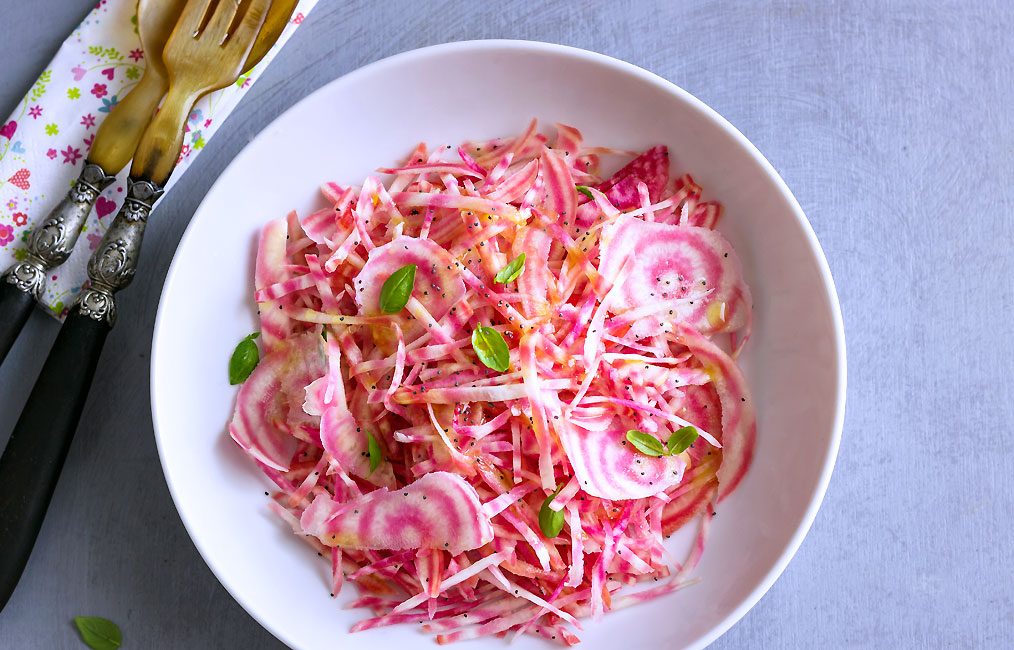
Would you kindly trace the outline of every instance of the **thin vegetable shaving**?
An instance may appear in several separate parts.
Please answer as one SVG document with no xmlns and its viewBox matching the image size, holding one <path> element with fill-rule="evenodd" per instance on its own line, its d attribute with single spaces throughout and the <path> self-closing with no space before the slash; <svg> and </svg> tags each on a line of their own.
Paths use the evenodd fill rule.
<svg viewBox="0 0 1014 650">
<path fill-rule="evenodd" d="M 533 122 L 519 136 L 439 146 L 418 145 L 405 160 L 352 187 L 329 181 L 321 189 L 329 207 L 300 218 L 293 214 L 266 225 L 260 237 L 253 292 L 260 313 L 260 359 L 240 388 L 229 434 L 276 486 L 269 506 L 330 563 L 332 596 L 348 581 L 359 587 L 354 606 L 372 612 L 353 631 L 404 623 L 419 624 L 441 644 L 484 636 L 535 635 L 573 646 L 582 620 L 689 587 L 718 503 L 737 486 L 750 465 L 756 433 L 752 400 L 736 359 L 749 337 L 751 299 L 736 252 L 715 227 L 722 210 L 687 173 L 671 178 L 668 147 L 657 145 L 624 162 L 622 151 L 586 146 L 578 128 L 558 124 L 552 141 Z M 696 537 L 688 556 L 677 563 L 664 546 L 669 535 L 696 520 Z M 616 163 L 617 173 L 602 176 L 602 161 Z"/>
</svg>

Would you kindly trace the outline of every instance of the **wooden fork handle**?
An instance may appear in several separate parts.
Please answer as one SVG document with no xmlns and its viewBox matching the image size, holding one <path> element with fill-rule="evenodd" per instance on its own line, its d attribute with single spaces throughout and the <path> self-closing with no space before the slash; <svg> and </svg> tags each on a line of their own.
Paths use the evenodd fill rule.
<svg viewBox="0 0 1014 650">
<path fill-rule="evenodd" d="M 159 186 L 164 186 L 176 165 L 181 151 L 185 134 L 184 129 L 192 107 L 200 95 L 187 90 L 178 90 L 170 85 L 169 93 L 158 112 L 152 120 L 144 134 L 136 151 L 130 173 L 131 178 L 149 180 Z"/>
<path fill-rule="evenodd" d="M 100 126 L 89 154 L 89 160 L 101 166 L 107 173 L 115 174 L 126 166 L 134 154 L 140 140 L 168 86 L 168 80 L 164 72 L 153 66 L 146 70 L 138 83 L 116 106 Z"/>
</svg>

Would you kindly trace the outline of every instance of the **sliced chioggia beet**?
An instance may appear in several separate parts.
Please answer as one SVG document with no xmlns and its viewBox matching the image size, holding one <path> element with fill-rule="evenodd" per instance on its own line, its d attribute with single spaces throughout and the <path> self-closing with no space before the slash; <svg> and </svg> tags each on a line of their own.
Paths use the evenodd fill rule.
<svg viewBox="0 0 1014 650">
<path fill-rule="evenodd" d="M 255 290 L 263 291 L 276 284 L 284 282 L 288 279 L 286 249 L 288 230 L 287 220 L 283 218 L 268 223 L 263 229 L 260 237 L 255 265 Z M 281 300 L 267 300 L 258 303 L 261 337 L 264 350 L 269 352 L 291 333 L 291 321 L 283 310 L 285 302 Z"/>
<path fill-rule="evenodd" d="M 747 324 L 750 307 L 750 292 L 743 278 L 739 260 L 728 241 L 716 231 L 704 228 L 653 223 L 634 218 L 620 217 L 603 229 L 600 273 L 607 277 L 617 274 L 624 264 L 629 264 L 630 273 L 619 296 L 609 307 L 614 313 L 635 312 L 637 317 L 629 323 L 633 333 L 640 338 L 673 331 L 673 322 L 688 325 L 706 334 L 735 331 Z"/>
<path fill-rule="evenodd" d="M 659 199 L 669 177 L 669 154 L 667 146 L 659 145 L 649 149 L 628 163 L 611 177 L 596 187 L 607 196 L 613 205 L 620 209 L 630 209 L 638 206 L 640 202 L 637 187 L 639 181 L 647 186 L 650 199 L 654 202 Z"/>
<path fill-rule="evenodd" d="M 323 375 L 325 370 L 321 336 L 311 333 L 306 333 L 279 341 L 271 352 L 266 353 L 240 388 L 233 418 L 229 426 L 230 435 L 236 443 L 257 460 L 274 469 L 287 471 L 298 440 L 285 434 L 285 424 L 294 406 L 301 407 L 305 399 L 305 387 Z"/>
<path fill-rule="evenodd" d="M 717 473 L 720 489 L 718 498 L 723 498 L 733 491 L 743 478 L 752 458 L 756 435 L 756 418 L 753 403 L 743 374 L 732 358 L 714 343 L 691 328 L 680 328 L 677 332 L 677 339 L 687 347 L 711 377 L 721 405 L 721 425 L 722 461 Z"/>
<path fill-rule="evenodd" d="M 392 490 L 381 488 L 347 503 L 336 504 L 326 496 L 318 496 L 304 514 L 301 522 L 306 533 L 317 537 L 324 545 L 373 550 L 433 549 L 444 550 L 454 555 L 483 546 L 493 540 L 493 530 L 482 510 L 479 498 L 474 488 L 458 476 L 447 472 L 433 472 L 405 486 Z"/>
<path fill-rule="evenodd" d="M 644 499 L 664 491 L 681 482 L 685 466 L 684 460 L 678 456 L 651 457 L 639 452 L 625 440 L 627 430 L 618 419 L 611 419 L 601 427 L 596 423 L 565 426 L 561 440 L 581 490 L 590 495 L 609 500 Z"/>
<path fill-rule="evenodd" d="M 356 301 L 365 315 L 380 314 L 380 295 L 384 282 L 395 272 L 407 265 L 414 264 L 416 268 L 413 295 L 426 309 L 433 318 L 442 318 L 465 293 L 465 286 L 460 274 L 455 268 L 448 269 L 450 256 L 442 247 L 430 240 L 403 236 L 370 251 L 367 262 L 354 280 Z"/>
</svg>

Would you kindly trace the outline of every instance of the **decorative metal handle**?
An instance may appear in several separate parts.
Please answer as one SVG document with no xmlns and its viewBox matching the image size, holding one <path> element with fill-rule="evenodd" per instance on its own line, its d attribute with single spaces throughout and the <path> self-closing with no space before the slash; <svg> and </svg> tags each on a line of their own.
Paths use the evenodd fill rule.
<svg viewBox="0 0 1014 650">
<path fill-rule="evenodd" d="M 163 188 L 148 180 L 128 179 L 127 197 L 122 207 L 108 228 L 98 247 L 89 260 L 87 268 L 89 283 L 80 293 L 71 310 L 98 321 L 104 321 L 112 326 L 116 316 L 115 293 L 128 285 L 132 280 L 136 269 L 147 219 L 155 203 L 163 193 Z"/>
<path fill-rule="evenodd" d="M 41 296 L 47 272 L 66 261 L 72 252 L 73 248 L 99 194 L 115 180 L 115 176 L 107 174 L 98 164 L 87 162 L 74 185 L 67 195 L 33 231 L 29 241 L 28 252 L 26 259 L 10 268 L 4 276 L 7 282 L 38 300 Z"/>
</svg>

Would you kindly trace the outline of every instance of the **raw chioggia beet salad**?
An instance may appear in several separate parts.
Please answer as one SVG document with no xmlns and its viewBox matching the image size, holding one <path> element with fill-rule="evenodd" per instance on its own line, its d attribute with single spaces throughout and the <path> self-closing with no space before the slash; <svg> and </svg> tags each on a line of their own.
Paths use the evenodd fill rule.
<svg viewBox="0 0 1014 650">
<path fill-rule="evenodd" d="M 749 335 L 751 300 L 736 254 L 715 227 L 721 212 L 687 173 L 670 179 L 671 158 L 665 145 L 636 154 L 585 145 L 577 128 L 559 124 L 552 139 L 539 133 L 534 122 L 520 136 L 432 149 L 421 143 L 402 164 L 354 186 L 326 183 L 322 190 L 331 208 L 267 223 L 260 238 L 254 276 L 261 334 L 241 341 L 230 363 L 231 380 L 242 384 L 229 433 L 276 486 L 270 507 L 331 563 L 333 595 L 349 580 L 359 587 L 353 606 L 373 612 L 352 630 L 404 623 L 418 624 L 442 643 L 485 636 L 539 635 L 572 646 L 582 620 L 690 586 L 717 503 L 735 489 L 750 463 L 756 430 L 751 399 L 735 358 Z M 690 523 L 697 535 L 687 557 L 673 558 L 664 545 L 668 535 Z M 599 175 L 600 159 L 627 164 L 606 179 Z"/>
</svg>

